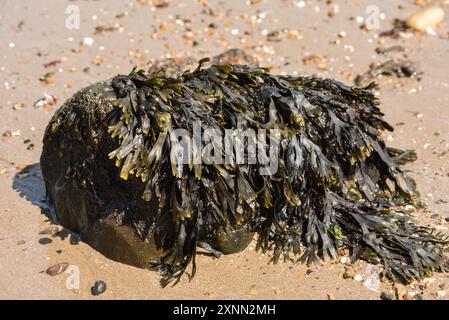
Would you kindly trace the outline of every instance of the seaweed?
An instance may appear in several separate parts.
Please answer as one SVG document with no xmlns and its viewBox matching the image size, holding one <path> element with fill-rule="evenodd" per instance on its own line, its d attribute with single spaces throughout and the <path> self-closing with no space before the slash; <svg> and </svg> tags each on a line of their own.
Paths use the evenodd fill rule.
<svg viewBox="0 0 449 320">
<path fill-rule="evenodd" d="M 273 75 L 267 69 L 228 64 L 203 67 L 208 59 L 202 59 L 197 68 L 171 77 L 160 76 L 135 69 L 128 75 L 118 75 L 111 82 L 118 98 L 113 103 L 114 109 L 109 118 L 109 133 L 121 145 L 109 155 L 120 169 L 120 177 L 127 180 L 130 174 L 139 177 L 146 186 L 141 198 L 158 203 L 156 212 L 149 212 L 159 223 L 156 239 L 163 253 L 160 259 L 151 263 L 163 274 L 162 285 L 177 283 L 191 263 L 193 269 L 188 276 L 193 277 L 196 271 L 195 254 L 202 235 L 221 229 L 230 232 L 244 226 L 257 233 L 257 250 L 272 252 L 272 261 L 277 262 L 281 258 L 313 264 L 328 255 L 336 259 L 340 247 L 349 247 L 353 260 L 371 255 L 383 264 L 385 276 L 407 282 L 427 275 L 434 270 L 440 270 L 448 264 L 443 252 L 448 240 L 428 227 L 417 225 L 404 209 L 406 205 L 421 206 L 413 180 L 399 165 L 414 160 L 416 154 L 386 147 L 381 135 L 382 130 L 394 130 L 383 118 L 378 100 L 371 91 L 372 84 L 363 88 L 347 86 L 337 81 L 312 77 Z M 195 121 L 201 121 L 201 132 L 212 129 L 221 134 L 226 130 L 251 129 L 266 129 L 267 134 L 256 139 L 267 139 L 269 130 L 279 129 L 280 133 L 271 143 L 279 147 L 278 170 L 272 174 L 261 174 L 261 163 L 238 163 L 234 160 L 226 163 L 198 163 L 189 158 L 186 164 L 174 164 L 170 155 L 182 156 L 177 149 L 180 145 L 170 137 L 175 130 L 181 128 L 193 133 Z"/>
<path fill-rule="evenodd" d="M 380 64 L 371 64 L 370 69 L 363 74 L 357 76 L 354 80 L 355 85 L 360 86 L 370 83 L 372 79 L 377 78 L 382 76 L 402 78 L 414 78 L 418 81 L 421 81 L 422 72 L 417 68 L 416 64 L 409 60 L 389 60 L 385 62 Z"/>
</svg>

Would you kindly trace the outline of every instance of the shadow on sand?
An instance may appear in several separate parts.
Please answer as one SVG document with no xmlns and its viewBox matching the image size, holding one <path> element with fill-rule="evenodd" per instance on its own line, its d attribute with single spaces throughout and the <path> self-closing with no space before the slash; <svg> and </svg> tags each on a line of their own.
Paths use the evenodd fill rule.
<svg viewBox="0 0 449 320">
<path fill-rule="evenodd" d="M 19 172 L 15 174 L 13 181 L 12 188 L 19 193 L 19 196 L 25 199 L 34 205 L 40 208 L 42 213 L 49 219 L 52 224 L 60 225 L 57 219 L 55 211 L 53 206 L 47 197 L 46 194 L 45 184 L 42 175 L 40 164 L 36 163 L 27 166 Z M 61 228 L 63 229 L 52 235 L 55 237 L 59 237 L 63 239 L 70 235 L 70 240 L 71 244 L 77 244 L 79 237 L 78 235 L 65 228 Z"/>
<path fill-rule="evenodd" d="M 20 196 L 28 201 L 44 210 L 49 210 L 51 206 L 46 198 L 45 185 L 42 176 L 41 168 L 39 163 L 29 165 L 23 169 L 19 172 L 15 174 L 12 186 L 14 190 L 18 192 Z"/>
</svg>

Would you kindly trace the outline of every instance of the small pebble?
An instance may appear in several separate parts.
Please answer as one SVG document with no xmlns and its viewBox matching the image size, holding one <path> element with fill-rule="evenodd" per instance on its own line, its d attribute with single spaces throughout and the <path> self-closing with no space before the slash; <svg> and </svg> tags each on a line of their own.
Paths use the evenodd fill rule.
<svg viewBox="0 0 449 320">
<path fill-rule="evenodd" d="M 340 261 L 342 264 L 346 264 L 350 262 L 350 259 L 346 257 L 342 257 L 340 260 Z"/>
<path fill-rule="evenodd" d="M 256 286 L 257 285 L 251 285 L 247 291 L 247 294 L 251 295 L 255 295 L 257 293 Z"/>
<path fill-rule="evenodd" d="M 98 281 L 96 281 L 94 285 L 91 289 L 91 291 L 92 295 L 96 296 L 101 294 L 105 292 L 107 288 L 107 286 L 105 282 L 100 280 Z"/>
<path fill-rule="evenodd" d="M 358 274 L 354 276 L 354 280 L 359 282 L 363 280 L 362 276 L 359 274 Z"/>
<path fill-rule="evenodd" d="M 92 46 L 94 42 L 94 40 L 93 39 L 89 37 L 85 37 L 84 39 L 83 37 L 83 41 L 82 44 L 86 46 Z"/>
<path fill-rule="evenodd" d="M 53 242 L 52 239 L 46 237 L 42 237 L 44 238 L 41 238 L 38 240 L 39 244 L 44 245 L 45 245 L 49 244 Z"/>
<path fill-rule="evenodd" d="M 407 20 L 407 26 L 418 31 L 423 31 L 421 32 L 429 31 L 429 29 L 434 29 L 444 21 L 445 12 L 442 8 L 435 6 L 426 8 L 419 12 L 411 16 Z"/>
<path fill-rule="evenodd" d="M 395 298 L 395 294 L 392 292 L 385 292 L 385 291 L 381 293 L 380 298 L 383 300 L 394 300 Z"/>
<path fill-rule="evenodd" d="M 78 245 L 81 239 L 80 240 L 80 235 L 76 234 L 71 234 L 70 237 L 70 244 L 73 245 Z"/>
<path fill-rule="evenodd" d="M 64 263 L 59 263 L 49 267 L 46 271 L 47 274 L 51 276 L 55 276 L 60 274 L 64 272 L 68 267 L 70 265 L 66 262 L 62 262 Z"/>
</svg>

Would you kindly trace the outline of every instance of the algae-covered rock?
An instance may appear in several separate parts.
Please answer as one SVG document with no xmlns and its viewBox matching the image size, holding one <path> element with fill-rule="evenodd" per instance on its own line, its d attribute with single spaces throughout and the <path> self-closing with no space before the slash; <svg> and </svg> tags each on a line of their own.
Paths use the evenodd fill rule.
<svg viewBox="0 0 449 320">
<path fill-rule="evenodd" d="M 52 202 L 59 222 L 65 227 L 80 234 L 83 240 L 109 258 L 124 263 L 143 268 L 150 268 L 152 262 L 158 261 L 162 253 L 161 248 L 152 235 L 158 228 L 157 222 L 152 220 L 152 215 L 158 208 L 156 201 L 150 202 L 144 201 L 141 196 L 145 187 L 138 178 L 131 178 L 126 181 L 120 178 L 120 171 L 107 156 L 120 145 L 108 133 L 108 116 L 113 110 L 111 103 L 117 98 L 110 81 L 102 81 L 79 91 L 57 111 L 47 128 L 41 160 L 42 172 L 48 196 Z M 225 254 L 241 251 L 252 241 L 253 233 L 245 229 L 239 229 L 226 235 L 219 229 L 216 236 L 209 235 L 203 239 L 210 243 L 215 250 Z M 148 234 L 144 238 L 143 233 Z"/>
<path fill-rule="evenodd" d="M 70 230 L 80 233 L 83 240 L 109 258 L 124 263 L 143 268 L 151 268 L 151 262 L 157 261 L 162 253 L 159 247 L 151 237 L 143 237 L 142 233 L 148 233 L 157 228 L 155 224 L 149 225 L 147 216 L 157 204 L 149 204 L 141 199 L 140 195 L 144 188 L 138 179 L 122 180 L 119 176 L 119 171 L 112 161 L 108 159 L 108 154 L 118 146 L 117 142 L 108 135 L 108 116 L 114 108 L 110 105 L 117 97 L 110 80 L 99 82 L 81 90 L 72 97 L 56 112 L 47 129 L 44 140 L 44 146 L 41 158 L 41 166 L 48 196 L 52 202 L 59 222 Z M 245 227 L 225 234 L 223 230 L 219 229 L 216 236 L 208 235 L 204 240 L 211 243 L 211 248 L 224 254 L 234 253 L 245 249 L 255 235 Z M 193 66 L 193 59 L 185 59 L 179 60 L 167 59 L 157 63 L 148 72 L 169 75 L 173 75 Z M 255 60 L 240 49 L 232 49 L 212 58 L 217 62 L 236 62 L 255 65 Z"/>
<path fill-rule="evenodd" d="M 274 263 L 282 257 L 311 263 L 327 255 L 336 259 L 339 246 L 349 247 L 354 260 L 360 257 L 382 263 L 386 274 L 407 281 L 424 276 L 443 267 L 446 262 L 443 251 L 446 241 L 430 229 L 418 225 L 409 218 L 404 206 L 419 204 L 414 182 L 398 165 L 413 159 L 413 153 L 387 148 L 381 136 L 381 131 L 394 129 L 385 122 L 370 86 L 364 88 L 350 87 L 332 80 L 307 77 L 272 75 L 265 69 L 240 65 L 216 64 L 204 69 L 205 59 L 193 70 L 169 76 L 136 70 L 93 85 L 77 93 L 58 110 L 46 130 L 41 164 L 48 195 L 54 204 L 58 218 L 63 225 L 80 233 L 83 239 L 110 258 L 137 266 L 158 268 L 163 276 L 163 285 L 179 279 L 189 265 L 196 271 L 195 257 L 198 244 L 213 252 L 232 253 L 244 249 L 252 239 L 252 232 L 257 233 L 257 249 L 271 252 Z M 238 145 L 245 150 L 239 159 Z"/>
<path fill-rule="evenodd" d="M 149 267 L 149 259 L 157 258 L 158 254 L 152 243 L 145 243 L 135 233 L 126 213 L 131 207 L 131 199 L 128 193 L 135 188 L 139 188 L 139 184 L 131 181 L 125 183 L 113 174 L 116 169 L 107 157 L 116 142 L 107 134 L 107 115 L 112 109 L 108 102 L 116 98 L 110 81 L 104 81 L 93 85 L 78 92 L 58 110 L 49 125 L 44 140 L 44 146 L 41 158 L 41 166 L 48 196 L 52 201 L 59 221 L 63 226 L 81 234 L 82 239 L 107 256 L 115 260 L 141 267 Z"/>
</svg>

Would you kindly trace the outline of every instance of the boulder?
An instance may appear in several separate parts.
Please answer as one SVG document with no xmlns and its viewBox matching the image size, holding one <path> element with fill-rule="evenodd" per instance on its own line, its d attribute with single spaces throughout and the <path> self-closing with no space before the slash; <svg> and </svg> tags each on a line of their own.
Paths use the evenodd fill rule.
<svg viewBox="0 0 449 320">
<path fill-rule="evenodd" d="M 110 80 L 99 82 L 79 91 L 57 110 L 45 132 L 41 164 L 47 195 L 54 205 L 57 217 L 62 225 L 80 234 L 82 239 L 111 259 L 141 267 L 161 270 L 164 285 L 179 280 L 191 264 L 193 277 L 196 270 L 195 257 L 199 245 L 215 255 L 242 251 L 257 233 L 257 250 L 272 252 L 272 260 L 276 262 L 282 257 L 312 264 L 327 255 L 336 259 L 340 247 L 350 247 L 353 261 L 359 257 L 376 263 L 382 262 L 388 276 L 408 281 L 427 275 L 433 270 L 441 270 L 448 261 L 443 254 L 446 241 L 430 229 L 416 224 L 405 210 L 407 205 L 420 206 L 414 182 L 399 165 L 415 159 L 415 153 L 386 147 L 380 132 L 393 129 L 385 120 L 369 84 L 366 88 L 350 87 L 330 79 L 270 74 L 265 68 L 220 63 L 204 68 L 207 60 L 203 59 L 194 70 L 169 75 L 133 69 L 129 75 L 119 75 Z M 256 151 L 246 150 L 247 162 L 240 162 L 232 155 L 227 162 L 196 162 L 189 156 L 184 163 L 175 162 L 185 156 L 175 133 L 181 130 L 190 133 L 198 121 L 205 140 L 230 132 L 229 139 L 250 142 L 270 141 L 269 156 L 265 155 L 266 145 L 257 150 L 258 162 L 250 162 Z M 267 159 L 276 163 L 275 171 L 266 171 Z M 209 144 L 216 155 L 225 147 Z M 255 133 L 244 139 L 239 134 L 247 130 Z"/>
</svg>

